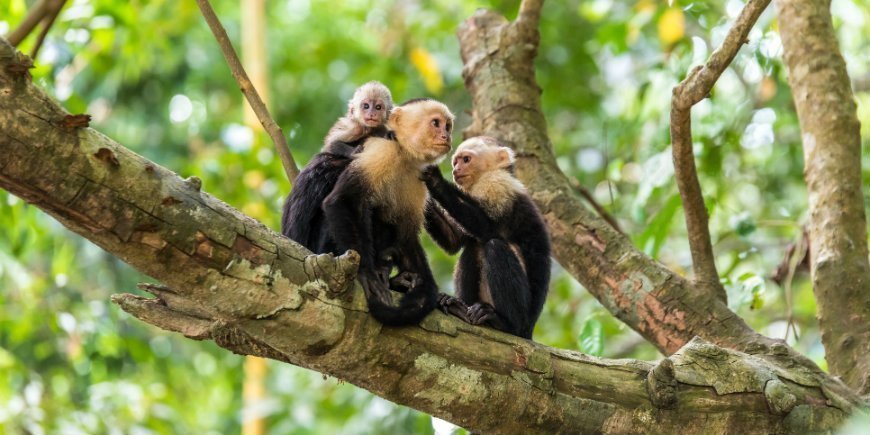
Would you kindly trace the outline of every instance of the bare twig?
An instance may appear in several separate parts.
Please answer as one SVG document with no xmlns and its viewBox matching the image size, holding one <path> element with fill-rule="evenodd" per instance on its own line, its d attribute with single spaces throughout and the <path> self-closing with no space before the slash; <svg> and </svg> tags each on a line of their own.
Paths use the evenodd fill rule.
<svg viewBox="0 0 870 435">
<path fill-rule="evenodd" d="M 15 30 L 10 33 L 7 37 L 8 42 L 16 47 L 22 42 L 43 19 L 48 13 L 50 0 L 40 0 L 35 4 L 33 5 L 24 19 Z"/>
<path fill-rule="evenodd" d="M 215 13 L 208 0 L 195 0 L 218 43 L 234 77 L 239 85 L 242 92 L 251 106 L 264 128 L 268 133 L 276 147 L 283 166 L 289 180 L 293 182 L 298 174 L 299 170 L 292 156 L 288 145 L 281 129 L 271 116 L 266 106 L 248 77 L 232 45 L 226 32 Z"/>
<path fill-rule="evenodd" d="M 573 178 L 569 180 L 572 188 L 586 200 L 596 211 L 599 216 L 603 219 L 615 230 L 622 234 L 625 234 L 619 225 L 617 220 L 595 200 L 590 191 Z"/>
<path fill-rule="evenodd" d="M 718 78 L 733 60 L 741 46 L 746 42 L 749 31 L 771 0 L 750 0 L 741 12 L 722 45 L 713 53 L 705 65 L 696 67 L 673 91 L 671 114 L 671 134 L 673 158 L 677 184 L 683 202 L 696 283 L 713 296 L 726 300 L 725 290 L 719 282 L 719 276 L 716 269 L 708 225 L 708 216 L 697 175 L 694 159 L 691 129 L 691 107 L 708 95 Z"/>
<path fill-rule="evenodd" d="M 48 33 L 66 2 L 66 0 L 56 0 L 49 8 L 48 14 L 43 21 L 43 26 L 32 50 L 30 56 L 32 59 L 36 59 L 37 54 L 43 43 Z"/>
</svg>

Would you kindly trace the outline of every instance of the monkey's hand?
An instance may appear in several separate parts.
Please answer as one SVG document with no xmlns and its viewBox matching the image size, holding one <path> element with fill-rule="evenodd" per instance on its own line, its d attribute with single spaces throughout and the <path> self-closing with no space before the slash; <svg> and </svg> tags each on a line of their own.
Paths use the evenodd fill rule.
<svg viewBox="0 0 870 435">
<path fill-rule="evenodd" d="M 392 290 L 403 293 L 413 289 L 418 285 L 422 284 L 422 280 L 417 273 L 406 271 L 404 271 L 399 273 L 395 276 L 389 279 L 390 287 Z"/>
<path fill-rule="evenodd" d="M 367 298 L 368 299 L 373 298 L 378 300 L 387 305 L 392 305 L 392 300 L 389 289 L 389 279 L 387 273 L 380 271 L 360 271 L 358 278 L 362 285 Z"/>
<path fill-rule="evenodd" d="M 451 314 L 459 318 L 468 323 L 471 323 L 467 316 L 468 306 L 461 300 L 455 297 L 443 293 L 439 293 L 438 298 L 438 306 L 444 313 L 449 315 Z"/>
<path fill-rule="evenodd" d="M 489 322 L 498 320 L 498 315 L 495 311 L 494 307 L 488 303 L 478 302 L 467 309 L 467 315 L 469 323 L 476 325 L 481 325 Z"/>
<path fill-rule="evenodd" d="M 436 165 L 430 165 L 423 169 L 421 173 L 419 178 L 426 183 L 427 186 L 431 186 L 438 181 L 443 179 L 440 171 Z"/>
</svg>

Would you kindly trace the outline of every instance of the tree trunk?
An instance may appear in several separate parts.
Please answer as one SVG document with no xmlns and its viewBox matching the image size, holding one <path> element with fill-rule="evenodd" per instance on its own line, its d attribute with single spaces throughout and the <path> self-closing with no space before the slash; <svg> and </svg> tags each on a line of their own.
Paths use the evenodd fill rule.
<svg viewBox="0 0 870 435">
<path fill-rule="evenodd" d="M 870 267 L 862 186 L 860 125 L 845 63 L 840 53 L 831 20 L 829 0 L 776 0 L 788 77 L 801 127 L 805 162 L 805 176 L 809 197 L 809 239 L 812 278 L 817 304 L 821 335 L 826 357 L 832 372 L 842 377 L 851 386 L 870 393 Z"/>
<path fill-rule="evenodd" d="M 686 433 L 733 432 L 801 433 L 833 430 L 858 402 L 858 397 L 831 387 L 836 382 L 791 360 L 791 367 L 719 347 L 697 338 L 658 364 L 629 360 L 606 360 L 548 347 L 486 328 L 472 326 L 437 312 L 428 317 L 417 327 L 385 328 L 368 315 L 361 288 L 352 281 L 359 258 L 352 252 L 336 259 L 328 255 L 314 255 L 200 190 L 198 178 L 183 179 L 81 124 L 10 65 L 21 60 L 6 42 L 0 42 L 0 186 L 54 216 L 64 225 L 166 285 L 143 285 L 156 299 L 117 294 L 112 299 L 131 314 L 147 322 L 197 340 L 210 339 L 233 352 L 276 359 L 331 375 L 369 390 L 378 395 L 478 431 L 493 433 L 544 433 L 641 432 L 658 427 Z M 789 352 L 784 345 L 772 349 L 781 356 Z"/>
</svg>

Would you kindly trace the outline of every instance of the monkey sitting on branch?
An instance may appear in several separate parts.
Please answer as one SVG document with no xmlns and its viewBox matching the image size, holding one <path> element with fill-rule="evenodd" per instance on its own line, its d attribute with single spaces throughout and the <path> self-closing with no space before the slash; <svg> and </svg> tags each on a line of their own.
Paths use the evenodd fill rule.
<svg viewBox="0 0 870 435">
<path fill-rule="evenodd" d="M 463 248 L 454 275 L 455 297 L 442 297 L 441 305 L 467 322 L 478 325 L 484 324 L 524 338 L 531 339 L 535 324 L 542 310 L 548 290 L 550 275 L 550 241 L 542 216 L 526 192 L 525 187 L 513 176 L 514 152 L 491 137 L 481 136 L 466 140 L 457 148 L 452 160 L 454 180 L 459 188 L 444 180 L 436 166 L 427 167 L 421 175 L 432 197 L 459 227 L 459 238 L 443 225 L 431 225 L 427 219 L 427 229 L 437 243 L 451 254 Z M 464 306 L 466 315 L 457 314 Z"/>
<path fill-rule="evenodd" d="M 371 137 L 366 140 L 323 203 L 323 209 L 329 231 L 339 253 L 352 249 L 360 254 L 358 277 L 364 289 L 370 312 L 380 322 L 388 326 L 415 325 L 438 305 L 438 289 L 419 239 L 419 233 L 423 225 L 427 199 L 426 185 L 421 181 L 421 169 L 443 158 L 450 150 L 454 116 L 444 104 L 430 99 L 414 99 L 394 108 L 388 119 L 388 128 L 395 134 L 393 139 Z M 395 266 L 401 274 L 408 274 L 415 280 L 406 290 L 398 306 L 393 305 L 386 271 L 391 270 Z"/>
<path fill-rule="evenodd" d="M 332 190 L 341 174 L 350 163 L 352 154 L 356 152 L 361 144 L 369 137 L 385 137 L 389 135 L 385 125 L 390 111 L 393 106 L 392 96 L 388 88 L 379 82 L 371 81 L 357 88 L 348 104 L 347 113 L 336 121 L 326 136 L 321 150 L 300 173 L 284 205 L 281 222 L 283 235 L 299 243 L 316 254 L 328 253 L 339 255 L 334 242 L 327 231 L 322 208 L 323 201 Z"/>
</svg>

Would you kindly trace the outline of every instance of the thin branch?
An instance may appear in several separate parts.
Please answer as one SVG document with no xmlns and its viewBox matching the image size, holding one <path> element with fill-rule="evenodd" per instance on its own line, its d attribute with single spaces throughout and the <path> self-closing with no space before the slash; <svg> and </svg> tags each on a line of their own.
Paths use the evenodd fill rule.
<svg viewBox="0 0 870 435">
<path fill-rule="evenodd" d="M 208 0 L 196 0 L 201 11 L 220 47 L 230 69 L 239 86 L 257 117 L 271 138 L 276 147 L 286 174 L 291 183 L 295 180 L 299 170 L 292 156 L 288 145 L 281 129 L 271 116 L 266 106 L 247 75 L 232 45 L 226 32 L 215 13 Z"/>
<path fill-rule="evenodd" d="M 50 0 L 40 0 L 35 4 L 33 5 L 24 19 L 15 30 L 8 34 L 7 39 L 10 44 L 17 47 L 32 31 L 43 19 L 46 15 L 48 13 Z"/>
<path fill-rule="evenodd" d="M 694 158 L 691 128 L 691 107 L 707 96 L 719 77 L 732 61 L 743 44 L 747 42 L 747 34 L 771 0 L 751 0 L 743 9 L 721 46 L 715 50 L 705 65 L 696 67 L 673 91 L 671 114 L 671 130 L 672 150 L 676 180 L 683 204 L 696 283 L 705 291 L 724 301 L 727 299 L 723 286 L 719 283 L 708 225 L 708 215 L 698 179 Z"/>
<path fill-rule="evenodd" d="M 51 6 L 47 16 L 43 21 L 43 26 L 38 36 L 35 44 L 31 52 L 30 58 L 35 59 L 49 31 L 53 25 L 56 19 L 66 3 L 66 0 L 59 0 L 54 2 Z"/>
<path fill-rule="evenodd" d="M 520 6 L 519 5 L 518 21 L 529 27 L 536 28 L 538 27 L 544 0 L 522 0 Z"/>
<path fill-rule="evenodd" d="M 617 220 L 595 200 L 590 191 L 574 179 L 570 179 L 572 188 L 579 194 L 595 209 L 599 216 L 607 222 L 613 229 L 622 234 L 625 234 L 619 225 Z"/>
</svg>

